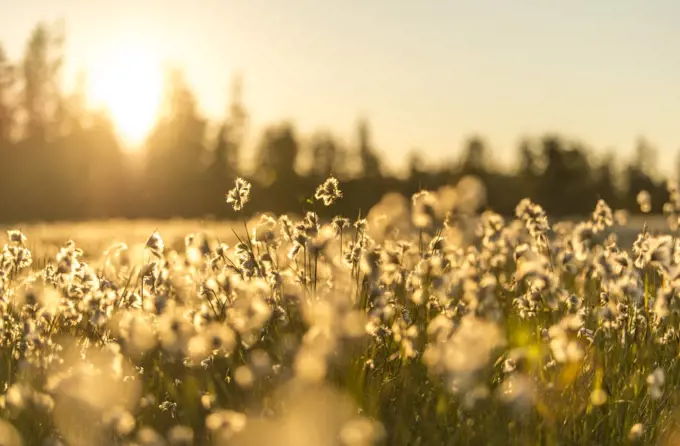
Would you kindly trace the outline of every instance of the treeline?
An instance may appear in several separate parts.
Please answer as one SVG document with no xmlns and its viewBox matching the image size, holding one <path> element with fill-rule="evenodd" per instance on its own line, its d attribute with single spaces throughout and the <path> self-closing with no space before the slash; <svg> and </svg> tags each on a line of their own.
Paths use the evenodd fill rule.
<svg viewBox="0 0 680 446">
<path fill-rule="evenodd" d="M 105 114 L 87 109 L 83 81 L 68 93 L 61 87 L 62 35 L 44 23 L 35 28 L 20 61 L 10 61 L 0 45 L 0 222 L 39 220 L 72 220 L 119 217 L 139 218 L 200 217 L 231 218 L 233 214 L 223 198 L 237 176 L 244 176 L 254 183 L 252 199 L 246 211 L 290 212 L 310 208 L 309 198 L 318 184 L 331 174 L 341 179 L 345 197 L 328 212 L 350 215 L 370 209 L 388 190 L 410 195 L 422 189 L 434 189 L 447 184 L 455 184 L 463 175 L 476 175 L 486 184 L 488 208 L 510 215 L 521 198 L 530 197 L 554 216 L 581 215 L 592 211 L 598 198 L 603 198 L 614 208 L 637 209 L 636 194 L 643 189 L 651 193 L 654 213 L 667 198 L 664 182 L 654 178 L 654 151 L 641 139 L 633 159 L 622 162 L 613 151 L 596 161 L 587 146 L 555 134 L 528 138 L 515 149 L 517 164 L 514 169 L 499 169 L 490 162 L 492 155 L 482 137 L 471 137 L 458 158 L 433 169 L 424 167 L 426 154 L 414 152 L 408 161 L 408 174 L 399 176 L 388 173 L 379 154 L 371 137 L 369 123 L 360 120 L 351 144 L 342 144 L 334 134 L 325 131 L 301 137 L 290 123 L 273 124 L 258 136 L 252 173 L 243 172 L 241 158 L 248 127 L 248 114 L 241 100 L 239 81 L 235 81 L 226 119 L 215 125 L 199 113 L 194 95 L 179 69 L 169 74 L 166 81 L 164 111 L 142 148 L 143 162 L 125 153 L 117 139 L 114 127 Z"/>
</svg>

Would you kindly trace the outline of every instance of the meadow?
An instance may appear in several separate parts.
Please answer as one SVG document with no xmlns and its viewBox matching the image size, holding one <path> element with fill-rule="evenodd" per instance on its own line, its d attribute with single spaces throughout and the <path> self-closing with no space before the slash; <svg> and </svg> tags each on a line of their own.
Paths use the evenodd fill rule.
<svg viewBox="0 0 680 446">
<path fill-rule="evenodd" d="M 0 445 L 374 445 L 569 445 L 676 444 L 680 442 L 679 337 L 680 240 L 675 237 L 680 210 L 680 192 L 669 182 L 670 201 L 664 207 L 667 217 L 626 216 L 601 201 L 587 218 L 551 221 L 538 204 L 522 199 L 511 219 L 484 209 L 482 186 L 471 177 L 434 191 L 421 191 L 409 199 L 390 193 L 365 215 L 341 216 L 323 222 L 313 210 L 342 200 L 342 184 L 331 178 L 317 188 L 314 201 L 297 216 L 262 215 L 244 219 L 252 186 L 239 178 L 224 203 L 234 208 L 234 221 L 121 221 L 19 225 L 7 229 L 0 261 Z M 640 194 L 642 212 L 649 205 Z"/>
</svg>

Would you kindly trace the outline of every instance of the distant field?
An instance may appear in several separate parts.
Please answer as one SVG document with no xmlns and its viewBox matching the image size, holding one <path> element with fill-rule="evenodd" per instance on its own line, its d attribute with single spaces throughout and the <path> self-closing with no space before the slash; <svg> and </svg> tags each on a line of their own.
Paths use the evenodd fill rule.
<svg viewBox="0 0 680 446">
<path fill-rule="evenodd" d="M 99 257 L 112 244 L 122 242 L 131 246 L 140 243 L 145 243 L 154 231 L 159 232 L 166 243 L 172 247 L 179 243 L 183 244 L 184 237 L 190 233 L 201 232 L 216 236 L 227 243 L 232 244 L 236 238 L 231 229 L 236 230 L 241 236 L 244 231 L 243 222 L 228 222 L 193 220 L 135 220 L 115 219 L 117 220 L 30 224 L 10 226 L 5 225 L 3 229 L 20 228 L 28 238 L 28 248 L 42 256 L 53 257 L 61 246 L 67 241 L 71 239 L 89 256 Z"/>
<path fill-rule="evenodd" d="M 219 221 L 182 219 L 160 220 L 137 220 L 115 219 L 116 220 L 76 222 L 4 225 L 4 229 L 20 228 L 27 235 L 29 248 L 39 255 L 50 257 L 54 256 L 62 244 L 72 238 L 89 256 L 98 256 L 114 243 L 123 242 L 131 246 L 140 243 L 144 243 L 154 231 L 158 231 L 169 246 L 181 248 L 185 236 L 191 233 L 204 232 L 212 236 L 216 236 L 222 241 L 231 245 L 237 240 L 232 231 L 235 230 L 241 237 L 245 230 L 242 221 Z M 630 247 L 646 221 L 651 231 L 665 231 L 667 222 L 663 216 L 652 216 L 648 217 L 637 216 L 630 218 L 627 228 L 617 228 L 620 246 Z M 583 218 L 571 218 L 570 220 L 578 221 Z M 250 229 L 257 219 L 248 225 Z"/>
</svg>

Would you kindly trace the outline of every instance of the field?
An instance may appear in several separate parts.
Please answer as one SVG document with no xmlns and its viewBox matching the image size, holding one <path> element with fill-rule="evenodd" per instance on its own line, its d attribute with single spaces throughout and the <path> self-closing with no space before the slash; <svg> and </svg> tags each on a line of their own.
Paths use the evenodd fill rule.
<svg viewBox="0 0 680 446">
<path fill-rule="evenodd" d="M 389 195 L 365 216 L 320 221 L 314 212 L 302 212 L 300 217 L 266 216 L 230 222 L 170 221 L 116 221 L 8 227 L 0 268 L 0 380 L 2 384 L 0 445 L 192 445 L 403 445 L 567 445 L 675 444 L 680 443 L 678 301 L 680 244 L 662 218 L 619 220 L 603 201 L 581 221 L 551 222 L 540 207 L 526 199 L 518 204 L 516 218 L 509 219 L 480 208 L 472 195 L 458 187 L 416 194 L 410 201 Z M 320 206 L 342 198 L 337 184 L 328 182 L 316 191 Z M 250 184 L 237 184 L 228 201 L 237 210 L 247 204 Z"/>
<path fill-rule="evenodd" d="M 39 257 L 50 258 L 55 256 L 66 241 L 73 239 L 88 257 L 98 257 L 115 243 L 124 243 L 130 246 L 137 244 L 145 244 L 152 233 L 158 232 L 167 243 L 179 250 L 183 248 L 186 234 L 203 233 L 233 246 L 238 240 L 233 231 L 243 232 L 244 224 L 243 220 L 226 221 L 181 219 L 169 220 L 136 220 L 114 219 L 99 221 L 48 223 L 24 223 L 0 226 L 0 230 L 20 229 L 27 238 L 26 247 Z M 618 237 L 619 245 L 629 250 L 645 223 L 651 231 L 667 231 L 666 217 L 658 216 L 630 216 L 626 224 L 613 228 Z M 469 216 L 470 228 L 474 229 L 478 222 L 479 216 Z M 255 217 L 246 222 L 249 227 L 257 224 L 259 218 Z M 584 220 L 584 218 L 574 217 L 568 220 L 576 222 Z M 291 219 L 302 219 L 301 215 L 294 216 L 290 215 Z M 470 232 L 467 236 L 475 236 Z"/>
</svg>

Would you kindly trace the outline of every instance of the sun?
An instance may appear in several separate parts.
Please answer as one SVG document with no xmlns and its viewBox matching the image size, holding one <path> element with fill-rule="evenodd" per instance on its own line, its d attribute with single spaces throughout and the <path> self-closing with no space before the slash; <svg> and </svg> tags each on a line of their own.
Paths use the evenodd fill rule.
<svg viewBox="0 0 680 446">
<path fill-rule="evenodd" d="M 153 52 L 144 49 L 139 46 L 129 46 L 119 48 L 114 54 L 110 54 L 95 65 L 89 76 L 89 93 L 90 99 L 95 106 L 106 108 L 122 140 L 129 149 L 139 148 L 155 123 L 157 118 L 162 98 L 163 75 L 159 61 L 153 56 Z"/>
</svg>

